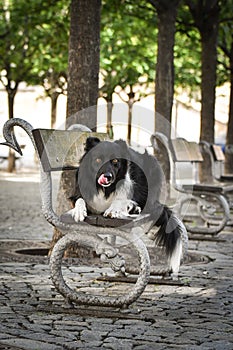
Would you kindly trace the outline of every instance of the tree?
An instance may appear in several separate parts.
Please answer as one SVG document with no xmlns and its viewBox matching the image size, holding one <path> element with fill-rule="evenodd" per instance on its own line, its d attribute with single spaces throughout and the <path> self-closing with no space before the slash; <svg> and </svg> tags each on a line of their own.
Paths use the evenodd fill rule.
<svg viewBox="0 0 233 350">
<path fill-rule="evenodd" d="M 140 81 L 140 77 L 138 77 L 138 81 L 134 83 L 130 82 L 130 80 L 129 79 L 129 84 L 126 85 L 124 84 L 122 89 L 119 85 L 119 89 L 116 88 L 115 91 L 121 99 L 123 102 L 127 103 L 128 107 L 128 113 L 127 132 L 127 142 L 130 146 L 131 144 L 132 120 L 133 114 L 133 107 L 135 103 L 140 101 L 143 97 L 147 96 L 152 93 L 152 89 L 148 86 L 150 80 L 145 81 L 147 82 Z M 136 76 L 135 73 L 134 76 Z"/>
<path fill-rule="evenodd" d="M 202 72 L 201 79 L 201 124 L 200 139 L 209 142 L 213 143 L 214 141 L 215 106 L 216 73 L 217 65 L 217 41 L 218 31 L 219 9 L 219 0 L 185 0 L 188 6 L 192 15 L 194 22 L 200 33 L 201 39 L 201 68 Z"/>
<path fill-rule="evenodd" d="M 48 15 L 52 19 L 47 23 L 41 23 L 40 28 L 41 34 L 42 34 L 38 43 L 38 52 L 34 59 L 33 72 L 33 76 L 31 80 L 27 80 L 27 83 L 37 85 L 42 85 L 45 91 L 45 95 L 51 99 L 51 128 L 55 127 L 57 111 L 57 103 L 58 97 L 62 94 L 66 94 L 67 90 L 68 51 L 69 20 L 68 2 L 66 1 L 58 1 L 56 7 L 52 7 Z"/>
<path fill-rule="evenodd" d="M 85 0 L 71 0 L 71 7 L 70 37 L 69 46 L 69 56 L 68 79 L 68 92 L 67 111 L 68 123 L 79 123 L 87 125 L 93 130 L 96 128 L 97 118 L 97 110 L 98 88 L 99 63 L 100 43 L 100 22 L 101 0 L 93 0 L 89 2 Z M 89 109 L 87 116 L 84 110 L 92 106 L 91 110 Z M 69 118 L 74 114 L 75 118 Z M 83 114 L 79 112 L 83 110 Z"/>
<path fill-rule="evenodd" d="M 164 133 L 168 137 L 170 137 L 171 115 L 173 102 L 174 88 L 174 49 L 177 8 L 180 0 L 162 0 L 158 1 L 154 0 L 148 0 L 153 6 L 156 9 L 158 17 L 158 46 L 156 70 L 155 89 L 155 101 L 156 121 L 155 119 L 156 130 Z M 163 122 L 165 118 L 167 122 Z"/>
<path fill-rule="evenodd" d="M 130 144 L 131 138 L 132 110 L 133 104 L 149 93 L 147 89 L 154 79 L 154 58 L 156 47 L 156 38 L 155 15 L 151 7 L 147 2 L 137 1 L 126 1 L 122 2 L 116 1 L 105 1 L 103 4 L 101 24 L 101 52 L 100 59 L 101 72 L 103 79 L 103 84 L 100 89 L 100 94 L 107 102 L 107 131 L 112 137 L 113 133 L 112 120 L 111 119 L 113 105 L 112 101 L 113 93 L 118 93 L 122 100 L 128 104 L 129 111 L 128 114 L 128 134 L 127 139 Z M 144 28 L 144 30 L 138 30 L 138 28 Z M 145 33 L 151 33 L 146 36 Z"/>
<path fill-rule="evenodd" d="M 67 89 L 67 73 L 64 71 L 57 72 L 52 68 L 44 72 L 45 73 L 39 77 L 44 80 L 40 83 L 44 87 L 45 93 L 45 95 L 51 99 L 51 128 L 54 129 L 55 127 L 56 120 L 57 114 L 57 104 L 58 98 L 61 94 L 66 95 Z"/>
<path fill-rule="evenodd" d="M 8 97 L 8 114 L 9 118 L 14 118 L 14 101 L 20 83 L 24 81 L 28 81 L 32 79 L 33 75 L 33 68 L 35 55 L 38 50 L 38 43 L 41 38 L 41 26 L 43 23 L 47 23 L 51 20 L 49 8 L 58 3 L 57 1 L 51 1 L 48 3 L 42 0 L 35 1 L 33 0 L 20 0 L 16 1 L 10 0 L 4 0 L 0 5 L 0 80 L 6 90 Z M 12 172 L 15 168 L 15 155 L 10 151 L 8 165 L 8 171 Z"/>
<path fill-rule="evenodd" d="M 233 24 L 233 19 L 231 15 L 231 12 L 233 4 L 232 0 L 228 0 L 225 5 L 221 9 L 221 14 L 219 36 L 219 40 L 220 56 L 219 54 L 220 65 L 224 68 L 220 71 L 224 73 L 223 81 L 230 81 L 230 91 L 229 110 L 228 125 L 227 129 L 226 140 L 225 169 L 226 173 L 233 173 L 233 154 L 228 152 L 227 152 L 229 145 L 233 145 L 233 40 L 232 36 Z"/>
<path fill-rule="evenodd" d="M 98 79 L 99 71 L 100 32 L 100 26 L 101 0 L 93 0 L 89 2 L 85 0 L 72 0 L 70 11 L 70 30 L 69 53 L 68 84 L 67 119 L 67 127 L 75 123 L 83 124 L 95 130 L 97 118 Z M 61 214 L 70 209 L 71 205 L 68 199 L 72 194 L 72 190 L 75 184 L 75 171 L 63 171 L 61 177 L 58 196 L 58 204 L 57 213 Z M 51 244 L 51 248 L 60 239 L 61 233 L 55 229 Z M 76 251 L 76 246 L 71 249 Z"/>
<path fill-rule="evenodd" d="M 195 26 L 194 27 L 190 12 L 187 6 L 182 5 L 178 8 L 174 52 L 175 80 L 175 94 L 179 95 L 181 91 L 185 90 L 190 96 L 199 96 L 195 99 L 199 98 L 200 87 L 201 85 L 201 51 L 200 36 L 199 32 Z"/>
</svg>

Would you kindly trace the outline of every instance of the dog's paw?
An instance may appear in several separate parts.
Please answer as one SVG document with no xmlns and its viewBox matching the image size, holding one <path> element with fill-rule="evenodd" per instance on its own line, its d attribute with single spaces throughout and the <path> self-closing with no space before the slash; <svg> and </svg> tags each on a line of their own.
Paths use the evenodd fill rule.
<svg viewBox="0 0 233 350">
<path fill-rule="evenodd" d="M 108 209 L 104 212 L 103 216 L 105 217 L 116 218 L 123 218 L 127 216 L 127 207 L 126 203 L 123 202 L 119 200 L 115 200 Z"/>
<path fill-rule="evenodd" d="M 82 198 L 80 198 L 76 201 L 75 206 L 70 212 L 71 216 L 73 217 L 74 221 L 79 222 L 84 221 L 87 215 L 87 210 L 85 202 Z"/>
<path fill-rule="evenodd" d="M 122 201 L 120 200 L 115 200 L 111 205 L 104 213 L 103 215 L 104 217 L 117 218 L 126 218 L 127 216 L 131 216 L 131 214 L 140 214 L 141 210 L 141 209 L 137 204 L 137 203 L 131 200 Z"/>
<path fill-rule="evenodd" d="M 127 204 L 127 211 L 129 215 L 136 214 L 137 214 L 137 215 L 141 213 L 141 207 L 139 206 L 138 205 L 135 201 L 131 200 L 129 200 Z"/>
</svg>

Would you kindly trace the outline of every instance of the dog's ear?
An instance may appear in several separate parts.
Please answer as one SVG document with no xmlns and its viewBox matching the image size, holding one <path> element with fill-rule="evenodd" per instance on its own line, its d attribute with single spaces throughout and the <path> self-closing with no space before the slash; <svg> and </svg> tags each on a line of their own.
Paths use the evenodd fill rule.
<svg viewBox="0 0 233 350">
<path fill-rule="evenodd" d="M 123 152 L 123 153 L 128 151 L 128 147 L 126 142 L 124 140 L 120 139 L 118 140 L 116 140 L 115 143 L 120 146 L 120 147 Z"/>
<path fill-rule="evenodd" d="M 127 149 L 128 147 L 125 141 L 121 139 L 117 140 L 114 142 L 119 145 L 122 149 Z"/>
<path fill-rule="evenodd" d="M 86 152 L 88 152 L 100 142 L 100 139 L 96 137 L 88 137 L 86 140 L 85 148 L 84 148 Z"/>
<path fill-rule="evenodd" d="M 127 159 L 128 157 L 129 149 L 127 144 L 124 140 L 120 139 L 115 141 L 114 141 L 119 147 L 120 145 L 120 154 L 121 158 L 123 158 Z"/>
</svg>

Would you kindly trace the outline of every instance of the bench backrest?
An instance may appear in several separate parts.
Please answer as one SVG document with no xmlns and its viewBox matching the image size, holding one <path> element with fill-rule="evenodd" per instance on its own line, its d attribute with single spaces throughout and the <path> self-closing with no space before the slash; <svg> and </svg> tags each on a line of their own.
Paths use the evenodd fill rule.
<svg viewBox="0 0 233 350">
<path fill-rule="evenodd" d="M 194 163 L 203 161 L 203 159 L 199 146 L 196 142 L 190 142 L 185 139 L 181 138 L 178 138 L 170 140 L 171 149 L 173 156 L 174 162 L 190 162 Z"/>
<path fill-rule="evenodd" d="M 161 133 L 157 132 L 151 136 L 151 142 L 156 152 L 158 145 L 162 144 L 166 150 L 168 156 L 167 158 L 170 164 L 170 179 L 173 186 L 177 187 L 181 181 L 182 182 L 195 183 L 199 181 L 199 176 L 198 167 L 201 162 L 203 162 L 203 159 L 199 145 L 195 142 L 190 142 L 183 138 L 179 138 L 168 140 L 166 136 Z"/>
<path fill-rule="evenodd" d="M 224 176 L 224 172 L 225 162 L 226 160 L 225 155 L 233 154 L 233 145 L 229 144 L 225 146 L 225 154 L 223 151 L 220 145 L 212 144 L 209 143 L 203 140 L 200 144 L 202 148 L 203 152 L 203 154 L 208 156 L 210 160 L 211 164 L 211 168 L 212 172 L 211 172 L 213 180 L 214 179 L 221 179 L 222 176 Z M 228 158 L 228 162 L 230 161 Z"/>
<path fill-rule="evenodd" d="M 221 146 L 214 144 L 211 145 L 211 150 L 213 154 L 214 158 L 214 160 L 220 162 L 224 162 L 225 160 L 225 156 L 222 150 Z"/>
<path fill-rule="evenodd" d="M 104 133 L 89 132 L 85 132 L 74 130 L 64 130 L 42 129 L 34 129 L 32 132 L 38 153 L 41 161 L 42 167 L 45 172 L 53 171 L 70 170 L 75 169 L 79 166 L 79 161 L 84 152 L 84 148 L 85 142 L 87 137 L 92 136 L 98 137 L 101 140 L 105 140 L 109 139 L 108 135 Z"/>
</svg>

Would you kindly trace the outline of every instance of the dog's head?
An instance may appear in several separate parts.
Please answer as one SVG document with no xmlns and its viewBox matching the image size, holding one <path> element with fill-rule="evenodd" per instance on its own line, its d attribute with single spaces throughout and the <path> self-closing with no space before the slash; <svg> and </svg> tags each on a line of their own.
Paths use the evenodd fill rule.
<svg viewBox="0 0 233 350">
<path fill-rule="evenodd" d="M 80 169 L 85 165 L 86 177 L 89 173 L 95 181 L 97 188 L 101 188 L 103 189 L 117 184 L 117 182 L 124 179 L 127 171 L 127 156 L 128 148 L 125 142 L 121 140 L 113 142 L 105 141 L 101 141 L 95 137 L 88 137 L 86 141 L 85 148 L 85 153 L 82 159 L 80 165 Z"/>
</svg>

